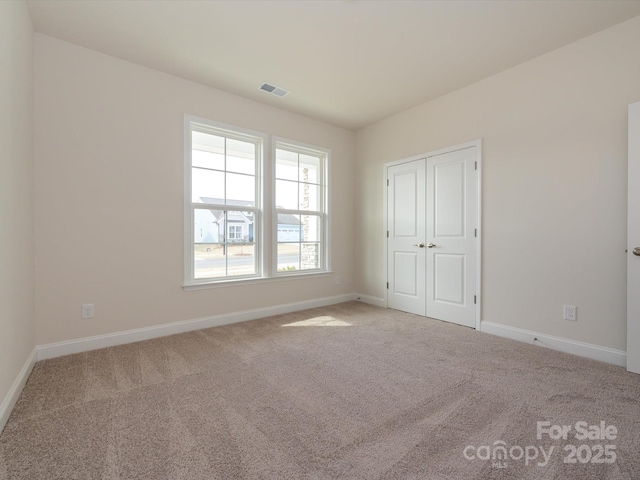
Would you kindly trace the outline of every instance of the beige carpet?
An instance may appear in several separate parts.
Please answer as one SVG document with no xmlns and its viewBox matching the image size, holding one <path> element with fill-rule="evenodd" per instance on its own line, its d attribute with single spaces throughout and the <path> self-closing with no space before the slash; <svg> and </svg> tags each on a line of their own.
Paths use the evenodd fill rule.
<svg viewBox="0 0 640 480">
<path fill-rule="evenodd" d="M 0 439 L 0 479 L 363 479 L 640 479 L 640 377 L 617 367 L 495 337 L 433 320 L 354 302 L 38 362 Z M 614 440 L 575 439 L 577 421 L 599 428 L 601 420 L 617 429 Z M 566 439 L 536 438 L 537 422 L 571 426 Z"/>
</svg>

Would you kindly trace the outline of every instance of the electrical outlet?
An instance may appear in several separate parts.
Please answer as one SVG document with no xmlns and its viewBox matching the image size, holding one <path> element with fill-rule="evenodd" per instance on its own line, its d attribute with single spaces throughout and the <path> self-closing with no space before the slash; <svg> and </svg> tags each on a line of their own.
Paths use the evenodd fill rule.
<svg viewBox="0 0 640 480">
<path fill-rule="evenodd" d="M 341 281 L 341 280 L 340 276 L 336 276 L 335 279 L 335 283 L 336 285 L 340 285 Z"/>
<path fill-rule="evenodd" d="M 577 307 L 575 306 L 568 305 L 564 305 L 564 314 L 563 319 L 566 320 L 573 321 L 577 321 Z"/>
<path fill-rule="evenodd" d="M 82 307 L 82 317 L 83 319 L 87 319 L 94 318 L 94 304 L 83 304 Z"/>
</svg>

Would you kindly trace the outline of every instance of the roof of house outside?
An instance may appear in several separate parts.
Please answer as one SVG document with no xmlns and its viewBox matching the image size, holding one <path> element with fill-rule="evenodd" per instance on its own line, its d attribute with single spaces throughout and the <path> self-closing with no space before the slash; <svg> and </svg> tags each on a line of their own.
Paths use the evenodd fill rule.
<svg viewBox="0 0 640 480">
<path fill-rule="evenodd" d="M 302 223 L 298 217 L 292 214 L 280 213 L 278 216 L 278 225 L 295 225 L 300 226 Z M 247 207 L 253 207 L 253 202 L 237 200 L 226 200 L 226 205 L 230 206 Z M 203 203 L 220 205 L 225 203 L 224 199 L 208 197 L 200 197 L 200 199 Z M 217 221 L 221 219 L 223 214 L 223 210 L 210 209 Z M 250 220 L 252 216 L 252 212 L 243 212 L 241 213 Z"/>
</svg>

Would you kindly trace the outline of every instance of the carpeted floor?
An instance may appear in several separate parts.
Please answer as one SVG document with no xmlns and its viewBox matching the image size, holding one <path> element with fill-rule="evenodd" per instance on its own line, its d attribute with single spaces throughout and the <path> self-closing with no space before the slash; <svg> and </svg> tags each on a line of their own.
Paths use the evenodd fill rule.
<svg viewBox="0 0 640 480">
<path fill-rule="evenodd" d="M 155 479 L 355 479 L 640 479 L 640 377 L 621 368 L 479 333 L 470 329 L 356 302 L 200 331 L 38 362 L 0 439 L 0 479 Z M 549 437 L 565 425 L 570 427 L 565 439 Z M 600 438 L 606 433 L 609 439 L 580 438 L 583 429 Z M 546 430 L 537 438 L 538 422 L 546 422 Z"/>
</svg>

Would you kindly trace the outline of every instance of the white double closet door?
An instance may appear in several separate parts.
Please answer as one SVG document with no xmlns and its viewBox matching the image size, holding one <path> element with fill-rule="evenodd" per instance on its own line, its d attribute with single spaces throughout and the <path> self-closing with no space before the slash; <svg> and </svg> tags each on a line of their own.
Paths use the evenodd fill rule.
<svg viewBox="0 0 640 480">
<path fill-rule="evenodd" d="M 387 166 L 387 307 L 476 328 L 478 245 L 478 145 Z"/>
</svg>

